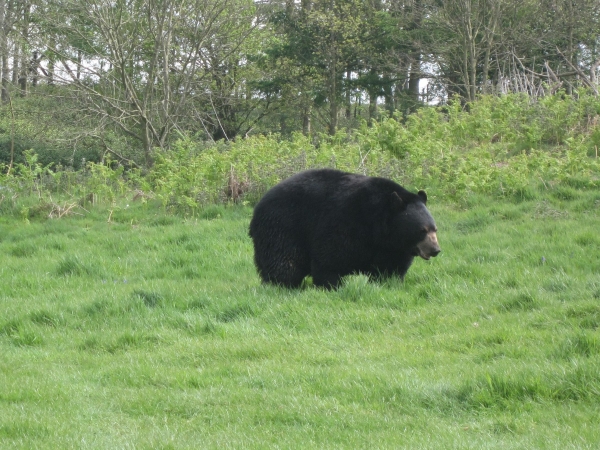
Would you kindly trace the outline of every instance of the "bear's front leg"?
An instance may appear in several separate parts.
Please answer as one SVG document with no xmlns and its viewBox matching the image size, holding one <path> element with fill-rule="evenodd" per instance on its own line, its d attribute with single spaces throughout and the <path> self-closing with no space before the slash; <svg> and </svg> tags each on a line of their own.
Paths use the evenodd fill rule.
<svg viewBox="0 0 600 450">
<path fill-rule="evenodd" d="M 323 287 L 326 289 L 337 289 L 340 284 L 342 275 L 338 272 L 323 267 L 315 261 L 312 261 L 311 266 L 311 275 L 313 279 L 313 284 L 319 287 Z"/>
<path fill-rule="evenodd" d="M 315 286 L 322 287 L 329 290 L 334 290 L 338 288 L 341 282 L 341 276 L 338 274 L 320 274 L 313 277 L 313 283 Z"/>
</svg>

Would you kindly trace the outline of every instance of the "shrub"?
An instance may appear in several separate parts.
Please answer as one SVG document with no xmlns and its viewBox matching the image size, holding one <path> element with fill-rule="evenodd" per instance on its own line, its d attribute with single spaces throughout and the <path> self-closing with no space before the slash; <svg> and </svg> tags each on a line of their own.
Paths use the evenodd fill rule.
<svg viewBox="0 0 600 450">
<path fill-rule="evenodd" d="M 274 184 L 301 170 L 326 167 L 392 178 L 412 190 L 424 188 L 433 195 L 450 199 L 462 199 L 471 194 L 499 196 L 529 196 L 540 186 L 550 189 L 573 188 L 583 189 L 595 187 L 599 183 L 600 163 L 596 155 L 600 133 L 600 99 L 583 91 L 576 98 L 559 93 L 534 102 L 525 95 L 486 96 L 464 108 L 457 100 L 443 107 L 423 108 L 405 118 L 399 116 L 385 117 L 368 127 L 366 123 L 353 132 L 341 131 L 334 136 L 319 135 L 312 139 L 297 133 L 285 140 L 277 135 L 259 135 L 231 142 L 205 143 L 186 137 L 174 142 L 170 150 L 156 152 L 154 165 L 146 174 L 139 170 L 127 170 L 121 165 L 107 159 L 100 163 L 88 162 L 79 171 L 41 163 L 33 152 L 24 152 L 24 162 L 17 162 L 9 174 L 6 165 L 0 166 L 0 203 L 10 195 L 13 200 L 19 196 L 36 194 L 41 200 L 44 195 L 65 194 L 80 200 L 112 202 L 135 190 L 137 199 L 156 198 L 167 208 L 194 215 L 207 205 L 231 202 L 253 204 Z"/>
</svg>

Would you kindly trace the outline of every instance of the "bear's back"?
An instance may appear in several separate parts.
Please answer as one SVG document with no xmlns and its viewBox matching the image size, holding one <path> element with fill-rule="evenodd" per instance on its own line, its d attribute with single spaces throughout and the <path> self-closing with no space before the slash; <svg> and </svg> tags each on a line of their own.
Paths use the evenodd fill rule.
<svg viewBox="0 0 600 450">
<path fill-rule="evenodd" d="M 396 192 L 406 201 L 412 201 L 415 196 L 391 180 L 349 173 L 333 169 L 313 169 L 296 174 L 271 188 L 256 205 L 250 227 L 250 236 L 257 236 L 258 228 L 283 228 L 299 236 L 306 236 L 318 229 L 331 226 L 336 223 L 352 223 L 368 227 L 383 221 L 389 207 L 389 199 L 392 192 Z"/>
</svg>

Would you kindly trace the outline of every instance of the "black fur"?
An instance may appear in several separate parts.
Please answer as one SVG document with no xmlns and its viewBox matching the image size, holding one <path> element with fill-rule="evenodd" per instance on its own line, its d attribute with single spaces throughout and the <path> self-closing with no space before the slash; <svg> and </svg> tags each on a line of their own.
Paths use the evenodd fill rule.
<svg viewBox="0 0 600 450">
<path fill-rule="evenodd" d="M 307 275 L 311 275 L 316 286 L 337 287 L 342 276 L 359 272 L 374 276 L 394 274 L 403 278 L 417 254 L 414 247 L 424 239 L 425 229 L 435 229 L 435 223 L 425 205 L 427 198 L 425 192 L 411 193 L 391 180 L 347 173 L 336 170 L 325 169 L 305 171 L 283 181 L 268 191 L 256 206 L 250 225 L 250 234 L 254 243 L 256 267 L 263 281 L 297 288 Z"/>
</svg>

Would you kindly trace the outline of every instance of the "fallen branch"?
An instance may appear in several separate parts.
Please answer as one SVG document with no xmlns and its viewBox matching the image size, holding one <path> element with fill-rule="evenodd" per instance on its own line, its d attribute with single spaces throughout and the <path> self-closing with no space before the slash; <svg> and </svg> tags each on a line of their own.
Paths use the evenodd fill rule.
<svg viewBox="0 0 600 450">
<path fill-rule="evenodd" d="M 53 202 L 50 204 L 51 208 L 49 215 L 48 213 L 48 218 L 55 218 L 59 219 L 73 214 L 78 215 L 84 215 L 80 213 L 73 210 L 75 208 L 79 206 L 77 203 L 66 203 L 62 205 Z"/>
</svg>

